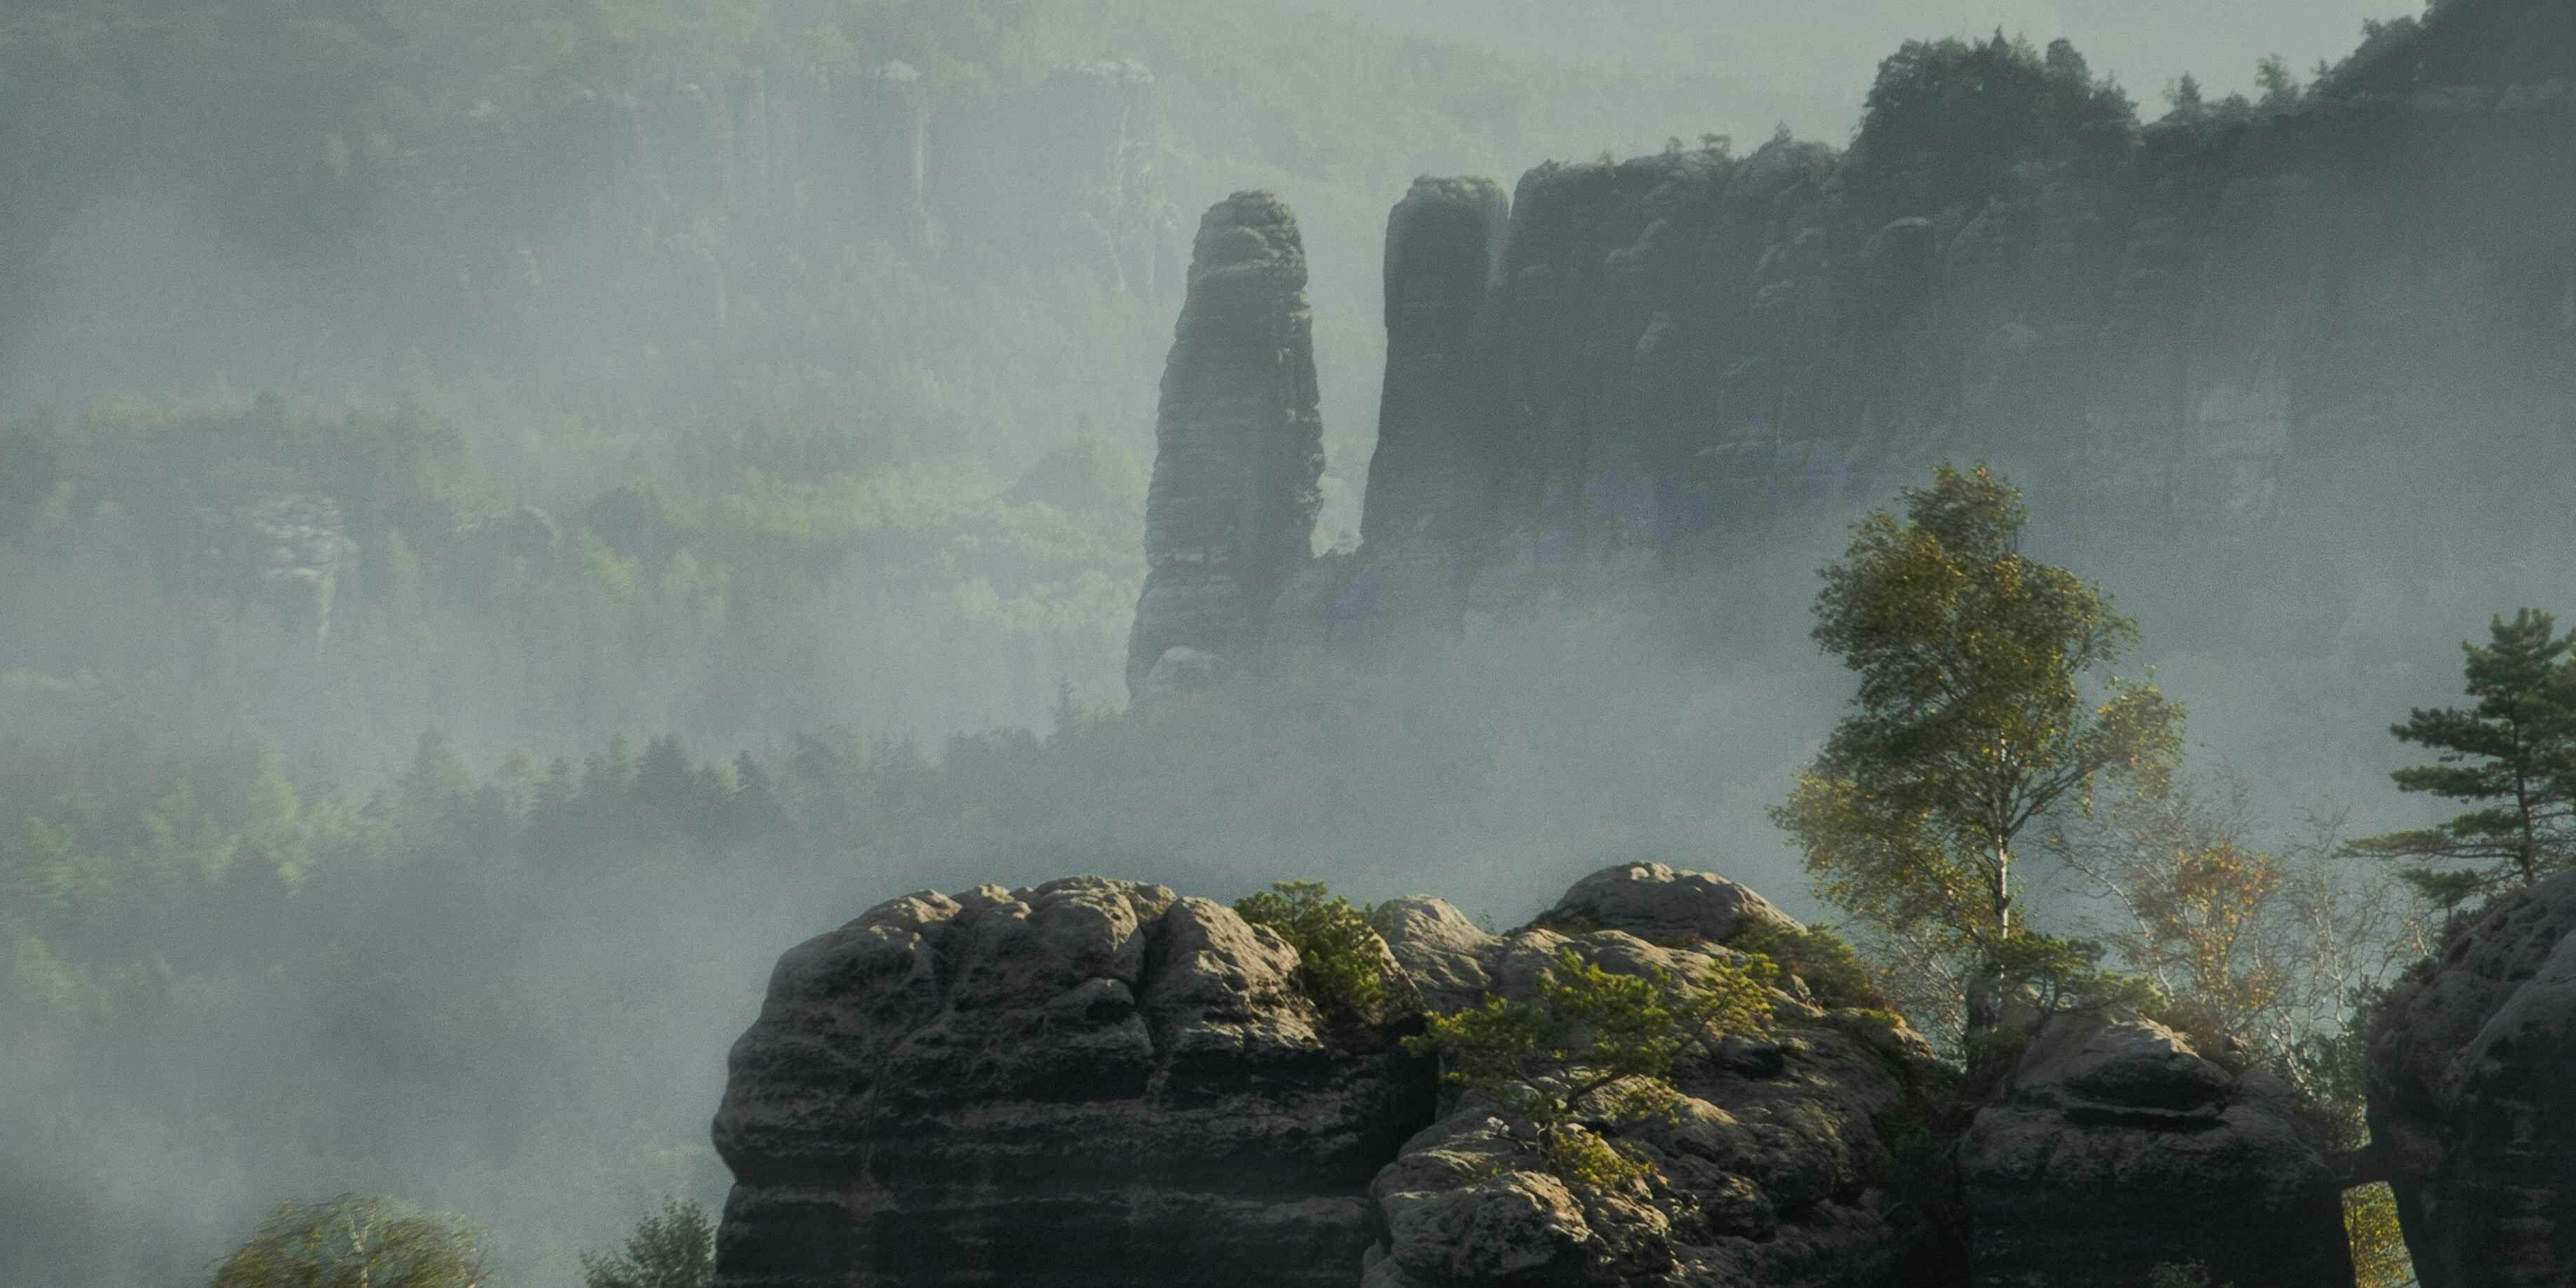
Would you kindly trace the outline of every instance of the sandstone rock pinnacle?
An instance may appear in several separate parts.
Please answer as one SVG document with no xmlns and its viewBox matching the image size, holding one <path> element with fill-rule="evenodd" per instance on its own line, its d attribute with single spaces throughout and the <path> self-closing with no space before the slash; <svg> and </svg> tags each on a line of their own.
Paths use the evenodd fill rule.
<svg viewBox="0 0 2576 1288">
<path fill-rule="evenodd" d="M 1272 193 L 1242 191 L 1213 206 L 1199 227 L 1183 305 L 1161 387 L 1155 465 L 1148 500 L 1145 542 L 1149 569 L 1130 643 L 1127 681 L 1135 691 L 1168 650 L 1186 647 L 1240 664 L 1257 650 L 1270 604 L 1286 581 L 1309 561 L 1323 459 L 1305 255 L 1292 212 Z"/>
</svg>

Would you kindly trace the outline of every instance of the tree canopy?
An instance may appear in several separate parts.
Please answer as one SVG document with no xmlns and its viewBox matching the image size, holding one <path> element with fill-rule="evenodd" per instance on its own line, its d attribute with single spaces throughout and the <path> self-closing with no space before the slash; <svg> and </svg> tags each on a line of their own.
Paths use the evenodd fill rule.
<svg viewBox="0 0 2576 1288">
<path fill-rule="evenodd" d="M 1952 950 L 1992 958 L 2016 932 L 2014 873 L 2017 840 L 2033 821 L 2060 807 L 2084 808 L 2105 778 L 2153 786 L 2166 779 L 2180 750 L 2182 711 L 2152 684 L 2108 674 L 2138 641 L 2135 623 L 2114 613 L 2101 588 L 2019 552 L 2027 515 L 2017 489 L 1982 465 L 1965 472 L 1943 465 L 1929 488 L 1907 489 L 1905 519 L 1882 510 L 1859 524 L 1845 559 L 1825 569 L 1813 637 L 1860 676 L 1852 709 L 1772 818 L 1795 837 L 1827 900 L 1898 934 L 1926 930 Z"/>
<path fill-rule="evenodd" d="M 397 1200 L 346 1195 L 315 1205 L 282 1204 L 254 1236 L 221 1265 L 212 1279 L 212 1288 L 477 1288 L 484 1278 L 479 1235 L 468 1227 L 419 1213 Z"/>
<path fill-rule="evenodd" d="M 2512 619 L 2492 618 L 2488 645 L 2463 642 L 2466 689 L 2475 706 L 2412 710 L 2407 721 L 2390 726 L 2393 737 L 2437 751 L 2436 762 L 2397 770 L 2392 777 L 2401 790 L 2480 805 L 2438 826 L 2365 838 L 2354 845 L 2356 853 L 2415 862 L 2407 877 L 2446 906 L 2513 881 L 2528 886 L 2576 856 L 2576 662 L 2570 659 L 2571 638 L 2558 636 L 2552 614 L 2525 607 Z"/>
</svg>

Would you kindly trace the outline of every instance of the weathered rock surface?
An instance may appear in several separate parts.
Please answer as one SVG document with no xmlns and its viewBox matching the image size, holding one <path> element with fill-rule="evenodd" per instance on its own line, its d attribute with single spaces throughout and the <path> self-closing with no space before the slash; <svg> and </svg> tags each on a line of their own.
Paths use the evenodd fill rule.
<svg viewBox="0 0 2576 1288">
<path fill-rule="evenodd" d="M 1946 1079 L 1919 1035 L 1854 1012 L 1824 1012 L 1799 999 L 1803 986 L 1785 979 L 1778 1028 L 1759 1040 L 1730 1040 L 1717 1056 L 1676 1071 L 1685 1099 L 1675 1120 L 1600 1128 L 1637 1146 L 1667 1179 L 1652 1195 L 1576 1196 L 1530 1164 L 1492 1108 L 1469 1100 L 1407 1143 L 1372 1189 L 1386 1238 L 1372 1258 L 1368 1288 L 1496 1284 L 1865 1285 L 1916 1283 L 1940 1258 L 1940 1232 L 1886 1188 L 1893 1162 L 1874 1120 Z M 1434 1007 L 1452 1007 L 1485 993 L 1527 999 L 1541 970 L 1568 948 L 1608 970 L 1693 975 L 1734 954 L 1722 941 L 1756 925 L 1796 926 L 1757 894 L 1722 878 L 1649 864 L 1622 864 L 1585 878 L 1545 918 L 1580 933 L 1533 927 L 1505 936 L 1481 931 L 1444 901 L 1420 896 L 1394 902 L 1380 916 L 1391 951 Z"/>
<path fill-rule="evenodd" d="M 1133 692 L 1172 648 L 1190 648 L 1241 665 L 1258 653 L 1271 605 L 1287 582 L 1309 562 L 1323 460 L 1304 249 L 1288 206 L 1268 193 L 1243 192 L 1215 205 L 1203 219 L 1196 238 L 1187 294 L 1166 366 L 1157 423 L 1157 453 L 1147 504 L 1145 544 L 1149 569 L 1131 636 L 1127 680 Z"/>
<path fill-rule="evenodd" d="M 1799 924 L 1752 889 L 1709 873 L 1679 871 L 1657 863 L 1630 863 L 1608 867 L 1579 881 L 1556 903 L 1548 918 L 1618 929 L 1652 940 L 1676 939 L 1721 944 L 1758 925 L 1797 930 Z"/>
<path fill-rule="evenodd" d="M 735 1046 L 715 1144 L 736 1178 L 719 1241 L 719 1283 L 747 1287 L 871 1285 L 1351 1284 L 1372 1234 L 1365 1191 L 1375 1170 L 1431 1115 L 1432 1071 L 1369 1025 L 1329 1026 L 1294 985 L 1295 949 L 1222 906 L 1143 884 L 1077 877 L 1023 890 L 907 895 L 783 956 L 760 1017 Z"/>
<path fill-rule="evenodd" d="M 1653 1165 L 1653 1180 L 1610 1189 L 1574 1185 L 1537 1164 L 1524 1121 L 1449 1089 L 1395 1040 L 1429 1010 L 1532 995 L 1543 971 L 1565 951 L 1612 972 L 1693 975 L 1738 955 L 1728 940 L 1797 925 L 1753 892 L 1714 876 L 1639 862 L 1593 873 L 1535 925 L 1496 935 L 1428 895 L 1395 900 L 1376 915 L 1399 1000 L 1385 1017 L 1326 1017 L 1301 990 L 1295 948 L 1224 907 L 1152 885 L 1087 878 L 894 899 L 782 956 L 761 1015 L 737 1044 L 714 1138 L 736 1179 L 719 1239 L 719 1282 L 737 1288 L 1155 1283 L 1390 1288 L 1870 1288 L 1951 1284 L 2133 1287 L 2158 1263 L 2201 1261 L 2217 1283 L 2327 1286 L 2351 1282 L 2335 1174 L 2300 1128 L 2289 1088 L 2263 1074 L 2230 1075 L 2159 1025 L 2095 1013 L 2060 1014 L 2040 1025 L 2004 1088 L 1960 1136 L 1959 1079 L 1912 1030 L 1882 1012 L 1826 1008 L 1794 973 L 1779 977 L 1768 1032 L 1731 1036 L 1674 1069 L 1675 1112 L 1583 1124 Z M 2452 981 L 2413 997 L 2426 1044 L 2479 1033 L 2469 1087 L 2493 1093 L 2418 1133 L 2440 1169 L 2409 1181 L 2410 1230 L 2462 1240 L 2432 1285 L 2550 1283 L 2552 1173 L 2569 1155 L 2540 1079 L 2567 1065 L 2565 1014 L 2576 970 L 2535 946 L 2576 914 L 2576 877 L 2540 912 L 2502 912 Z M 2391 1028 L 2380 1063 L 2393 1079 L 2416 1051 Z M 2522 1277 L 2476 1276 L 2474 1237 Z M 2558 1047 L 2493 1040 L 2538 1033 Z"/>
<path fill-rule="evenodd" d="M 2200 1057 L 2180 1035 L 2152 1022 L 2073 1011 L 2047 1019 L 2020 1058 L 2001 1102 L 1980 1110 L 1958 1150 L 1971 1226 L 1972 1283 L 1997 1288 L 2044 1282 L 2054 1288 L 2131 1288 L 2156 1263 L 2197 1261 L 2209 1268 L 2211 1283 L 2336 1285 L 2353 1282 L 2340 1202 L 2341 1179 L 2297 1124 L 2288 1087 L 2260 1072 L 2237 1077 Z"/>
<path fill-rule="evenodd" d="M 2026 70 L 2030 100 L 2079 106 L 1990 119 L 1996 87 L 1923 88 L 1910 117 L 1844 151 L 1781 137 L 1740 158 L 1716 149 L 1529 170 L 1508 202 L 1482 179 L 1421 179 L 1391 213 L 1385 264 L 1388 367 L 1358 551 L 1270 622 L 1272 635 L 1352 646 L 1426 628 L 1472 631 L 1570 597 L 1735 566 L 1774 529 L 1920 482 L 1934 462 L 1987 459 L 2082 523 L 2069 539 L 2108 552 L 2202 540 L 2226 545 L 2341 505 L 2338 489 L 2422 471 L 2464 478 L 2576 469 L 2558 426 L 2576 399 L 2576 179 L 2562 142 L 2576 127 L 2576 19 L 2543 0 L 2463 0 L 2378 35 L 2322 93 L 2281 109 L 2187 113 L 2141 126 L 2094 89 L 2071 47 Z"/>
<path fill-rule="evenodd" d="M 1342 592 L 1336 616 L 1358 628 L 1392 628 L 1411 621 L 1454 628 L 1463 606 L 1461 542 L 1475 539 L 1486 529 L 1490 484 L 1483 467 L 1502 459 L 1493 438 L 1502 410 L 1486 359 L 1491 351 L 1510 202 L 1491 180 L 1419 178 L 1390 214 L 1385 243 L 1384 286 L 1387 353 L 1379 419 L 1381 430 L 1370 464 L 1362 536 L 1373 552 Z"/>
<path fill-rule="evenodd" d="M 2576 1282 L 2576 934 L 2576 874 L 2563 874 L 2500 901 L 2453 938 L 2429 973 L 2399 985 L 2378 1014 L 2369 1038 L 2369 1118 L 2376 1162 L 2388 1175 L 2420 1280 L 2428 1288 L 2534 1287 Z"/>
</svg>

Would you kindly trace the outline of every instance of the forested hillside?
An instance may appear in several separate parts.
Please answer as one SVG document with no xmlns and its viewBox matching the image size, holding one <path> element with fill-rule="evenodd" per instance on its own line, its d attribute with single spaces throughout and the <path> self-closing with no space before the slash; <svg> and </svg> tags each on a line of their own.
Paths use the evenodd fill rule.
<svg viewBox="0 0 2576 1288">
<path fill-rule="evenodd" d="M 1376 407 L 1375 246 L 1388 194 L 1424 169 L 1505 171 L 1534 156 L 1645 148 L 1751 110 L 1675 73 L 1631 76 L 1503 58 L 1266 5 L 747 3 L 238 7 L 46 2 L 0 16 L 0 409 L 9 411 L 10 598 L 95 597 L 117 610 L 28 619 L 14 668 L 123 693 L 171 675 L 167 660 L 132 656 L 194 633 L 190 705 L 225 702 L 326 761 L 388 767 L 432 709 L 480 756 L 517 744 L 578 745 L 635 724 L 719 739 L 761 738 L 820 720 L 933 731 L 1040 720 L 1059 677 L 1106 696 L 1137 572 L 1128 484 L 1071 497 L 1013 489 L 1052 452 L 1099 455 L 1112 475 L 1149 453 L 1153 393 L 1194 212 L 1241 186 L 1295 189 L 1316 254 L 1334 480 L 1321 541 L 1352 527 Z M 97 502 L 161 526 L 179 493 L 196 516 L 330 499 L 335 629 L 313 658 L 292 657 L 220 578 L 174 579 L 176 531 L 121 533 Z M 420 428 L 444 453 L 337 492 L 359 420 Z M 700 662 L 738 683 L 808 673 L 788 724 L 728 696 Z M 578 700 L 497 660 L 538 649 L 572 662 L 612 697 Z M 743 541 L 805 547 L 787 587 Z M 525 613 L 494 598 L 513 575 L 547 602 Z M 616 599 L 687 604 L 648 622 Z M 280 420 L 329 427 L 281 435 L 243 426 Z M 505 574 L 504 545 L 536 571 Z M 367 698 L 325 697 L 342 676 Z"/>
<path fill-rule="evenodd" d="M 1866 496 L 1824 504 L 1725 565 L 1547 610 L 1392 668 L 1327 659 L 1237 703 L 1191 699 L 1122 714 L 1157 392 L 1199 210 L 1239 188 L 1286 193 L 1306 241 L 1326 454 L 1318 548 L 1355 542 L 1383 371 L 1386 212 L 1418 173 L 1511 176 L 1548 157 L 1753 158 L 1779 118 L 1864 96 L 1866 78 L 1780 105 L 1801 53 L 1741 53 L 1713 23 L 1677 35 L 1670 56 L 1619 63 L 1615 43 L 1486 40 L 1449 10 L 1230 0 L 332 0 L 27 0 L 0 8 L 0 1044 L 14 1052 L 0 1119 L 0 1281 L 193 1285 L 281 1199 L 393 1192 L 488 1227 L 507 1283 L 565 1282 L 666 1193 L 712 1200 L 724 1179 L 705 1141 L 724 1056 L 779 949 L 903 889 L 1102 871 L 1222 897 L 1313 874 L 1368 900 L 1442 888 L 1510 921 L 1585 869 L 1634 857 L 1720 867 L 1799 906 L 1800 877 L 1761 816 L 1846 694 L 1804 633 L 1815 573 Z M 2503 585 L 2554 595 L 2564 570 L 2530 563 L 2433 580 L 2355 579 L 2365 611 L 2331 619 L 2167 575 L 2167 550 L 2108 556 L 2180 693 L 2222 691 L 2234 641 L 2362 632 L 2272 687 L 2333 717 L 2290 728 L 2258 708 L 2199 710 L 2194 728 L 2305 758 L 2265 769 L 2305 785 L 2378 787 L 2390 712 L 2454 688 L 2449 648 Z M 2476 506 L 2460 489 L 2409 518 L 2223 553 L 2273 569 L 2472 559 L 2434 509 Z M 2081 124 L 2130 133 L 2154 83 L 2085 94 Z M 2034 494 L 2040 544 L 2085 523 L 2082 504 Z M 1849 135 L 1838 121 L 1821 143 L 1777 143 L 1824 173 Z M 2256 107 L 2221 103 L 2193 118 L 2218 133 Z M 1630 32 L 1677 21 L 1673 5 L 1638 4 Z M 2032 62 L 2030 46 L 1924 47 Z M 2265 800 L 2276 830 L 2319 800 Z"/>
<path fill-rule="evenodd" d="M 1321 539 L 1356 526 L 1380 367 L 1376 257 L 1388 197 L 1421 170 L 1511 171 L 1534 157 L 1654 148 L 1669 135 L 1767 127 L 1764 105 L 1677 71 L 1631 74 L 1412 38 L 1275 4 L 675 0 L 295 6 L 46 0 L 0 8 L 0 911 L 12 1096 L 0 1128 L 9 1281 L 189 1284 L 272 1203 L 347 1189 L 400 1193 L 490 1226 L 513 1282 L 562 1281 L 665 1192 L 714 1197 L 705 1134 L 725 1040 L 782 934 L 958 864 L 998 878 L 1079 862 L 1255 883 L 1355 836 L 1316 796 L 1432 848 L 1409 778 L 1357 771 L 1310 711 L 1304 752 L 1256 753 L 1240 725 L 1107 751 L 963 729 L 1049 727 L 1115 696 L 1136 587 L 1154 395 L 1196 211 L 1238 187 L 1293 188 L 1314 247 L 1336 497 Z M 1387 756 L 1475 792 L 1472 732 L 1388 732 Z M 1277 799 L 1245 798 L 1236 784 L 1275 772 Z"/>
</svg>

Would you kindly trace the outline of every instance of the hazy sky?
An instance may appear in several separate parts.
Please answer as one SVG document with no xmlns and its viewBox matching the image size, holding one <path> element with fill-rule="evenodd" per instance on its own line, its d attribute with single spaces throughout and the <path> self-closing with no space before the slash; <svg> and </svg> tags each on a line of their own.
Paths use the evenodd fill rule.
<svg viewBox="0 0 2576 1288">
<path fill-rule="evenodd" d="M 2417 11 L 2415 0 L 1588 0 L 1316 0 L 1320 7 L 1423 31 L 1479 40 L 1507 50 L 1697 68 L 1734 83 L 1711 94 L 1734 111 L 1766 111 L 1806 135 L 1838 142 L 1847 136 L 1877 61 L 1906 38 L 2006 30 L 2043 43 L 2061 34 L 2072 39 L 2097 69 L 2117 76 L 2151 115 L 2161 112 L 2160 90 L 2177 75 L 2190 70 L 2215 92 L 2249 88 L 2256 59 L 2277 52 L 2303 70 L 2322 58 L 2339 59 L 2358 43 L 2362 20 Z"/>
</svg>

